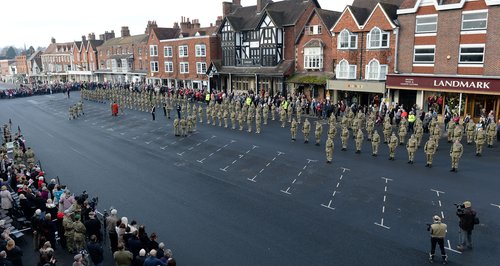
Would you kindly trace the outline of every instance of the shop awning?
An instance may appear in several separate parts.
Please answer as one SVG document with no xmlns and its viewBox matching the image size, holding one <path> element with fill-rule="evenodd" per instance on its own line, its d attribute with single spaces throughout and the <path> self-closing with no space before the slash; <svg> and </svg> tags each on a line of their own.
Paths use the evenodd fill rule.
<svg viewBox="0 0 500 266">
<path fill-rule="evenodd" d="M 322 75 L 302 74 L 296 74 L 290 78 L 285 82 L 289 83 L 302 84 L 322 85 L 326 85 L 328 79 L 332 78 L 332 76 L 326 75 Z"/>
</svg>

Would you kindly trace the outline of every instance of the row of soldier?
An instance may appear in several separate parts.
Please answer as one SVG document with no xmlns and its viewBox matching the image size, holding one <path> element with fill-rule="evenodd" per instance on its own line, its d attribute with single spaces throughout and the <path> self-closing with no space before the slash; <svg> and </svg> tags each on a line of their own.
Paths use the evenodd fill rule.
<svg viewBox="0 0 500 266">
<path fill-rule="evenodd" d="M 69 112 L 69 120 L 72 120 L 77 118 L 83 115 L 84 115 L 83 105 L 83 101 L 78 101 L 77 103 L 71 106 L 70 105 Z"/>
</svg>

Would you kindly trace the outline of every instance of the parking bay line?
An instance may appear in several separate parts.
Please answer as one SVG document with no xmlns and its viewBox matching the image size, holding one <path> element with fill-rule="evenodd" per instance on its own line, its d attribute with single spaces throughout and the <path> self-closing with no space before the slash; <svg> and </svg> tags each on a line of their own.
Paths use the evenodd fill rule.
<svg viewBox="0 0 500 266">
<path fill-rule="evenodd" d="M 292 193 L 290 192 L 291 186 L 292 186 L 295 184 L 296 180 L 297 179 L 294 179 L 291 185 L 285 190 L 279 190 L 282 192 L 286 194 L 291 195 Z M 313 162 L 317 162 L 317 160 L 307 159 L 306 158 L 307 162 L 303 168 L 304 170 L 306 167 L 307 166 Z M 301 172 L 299 172 L 298 177 L 303 173 Z"/>
<path fill-rule="evenodd" d="M 278 151 L 278 155 L 273 158 L 272 161 L 267 163 L 266 166 L 267 167 L 269 167 L 271 163 L 272 162 L 273 162 L 280 156 L 285 154 L 284 152 Z M 256 179 L 258 176 L 258 175 L 262 173 L 264 168 L 263 168 L 260 173 L 256 175 L 252 178 L 247 178 L 247 180 L 255 183 L 257 182 Z M 240 158 L 244 157 L 242 156 L 244 155 L 240 155 L 241 156 Z"/>
</svg>

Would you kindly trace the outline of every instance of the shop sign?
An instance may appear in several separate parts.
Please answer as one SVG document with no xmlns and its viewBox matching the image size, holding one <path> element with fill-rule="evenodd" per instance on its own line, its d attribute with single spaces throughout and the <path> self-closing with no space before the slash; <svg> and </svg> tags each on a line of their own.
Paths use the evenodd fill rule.
<svg viewBox="0 0 500 266">
<path fill-rule="evenodd" d="M 481 92 L 497 94 L 500 93 L 500 79 L 484 78 L 455 78 L 451 77 L 425 76 L 394 75 L 388 75 L 386 83 L 388 88 L 411 89 L 425 89 L 429 90 L 433 89 L 438 90 L 460 91 Z"/>
</svg>

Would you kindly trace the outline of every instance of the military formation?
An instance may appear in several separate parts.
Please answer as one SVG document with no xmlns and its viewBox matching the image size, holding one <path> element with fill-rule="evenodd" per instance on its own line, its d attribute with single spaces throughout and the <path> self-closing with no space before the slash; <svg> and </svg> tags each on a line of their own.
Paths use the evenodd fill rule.
<svg viewBox="0 0 500 266">
<path fill-rule="evenodd" d="M 83 101 L 79 100 L 76 104 L 72 105 L 69 109 L 69 120 L 72 120 L 84 115 L 84 110 Z"/>
<path fill-rule="evenodd" d="M 196 130 L 196 124 L 204 122 L 208 125 L 216 126 L 258 134 L 262 133 L 262 125 L 267 125 L 269 120 L 278 120 L 282 128 L 290 127 L 291 139 L 294 143 L 297 139 L 297 130 L 302 129 L 304 143 L 308 143 L 311 132 L 311 123 L 307 117 L 302 121 L 302 104 L 300 100 L 295 101 L 282 98 L 279 104 L 255 101 L 253 95 L 230 97 L 223 96 L 215 100 L 211 94 L 206 94 L 205 102 L 194 102 L 184 94 L 178 93 L 156 93 L 152 91 L 145 91 L 139 92 L 120 89 L 99 89 L 90 91 L 82 90 L 82 99 L 99 102 L 113 101 L 118 103 L 121 107 L 145 112 L 154 107 L 162 107 L 165 115 L 170 120 L 174 108 L 177 112 L 173 125 L 175 136 L 185 137 Z M 391 122 L 389 115 L 385 116 L 382 127 L 383 139 L 375 127 L 376 123 L 375 110 L 366 114 L 362 112 L 355 112 L 348 107 L 337 125 L 337 117 L 332 115 L 326 120 L 315 121 L 314 128 L 314 135 L 315 145 L 320 146 L 324 124 L 328 125 L 328 136 L 325 143 L 325 151 L 328 163 L 332 163 L 335 136 L 339 127 L 342 152 L 348 149 L 350 135 L 354 139 L 355 153 L 361 154 L 364 140 L 371 142 L 372 156 L 378 156 L 381 141 L 388 146 L 389 153 L 388 160 L 395 160 L 396 152 L 399 146 L 405 147 L 408 155 L 408 164 L 413 164 L 418 150 L 422 145 L 424 134 L 423 121 L 411 111 L 407 119 L 403 116 L 398 125 L 394 126 Z M 485 129 L 479 128 L 471 121 L 462 125 L 451 120 L 445 127 L 447 140 L 452 143 L 450 153 L 452 165 L 451 170 L 456 172 L 458 168 L 458 162 L 463 153 L 462 139 L 465 134 L 468 144 L 476 143 L 476 155 L 481 156 L 484 144 L 492 147 L 496 133 L 496 125 L 493 121 Z M 432 118 L 428 126 L 429 136 L 423 146 L 423 151 L 426 157 L 426 167 L 432 167 L 433 157 L 439 148 L 439 142 L 442 136 L 441 127 L 436 118 Z"/>
<path fill-rule="evenodd" d="M 5 158 L 3 157 L 8 155 L 8 151 L 6 143 L 12 142 L 13 144 L 12 154 L 12 158 L 17 165 L 27 165 L 30 167 L 34 167 L 36 159 L 35 158 L 35 154 L 31 147 L 25 148 L 24 143 L 21 136 L 19 132 L 15 134 L 14 139 L 11 133 L 10 126 L 5 123 L 2 128 L 4 140 L 3 138 L 3 144 L 0 148 L 0 158 Z"/>
</svg>

